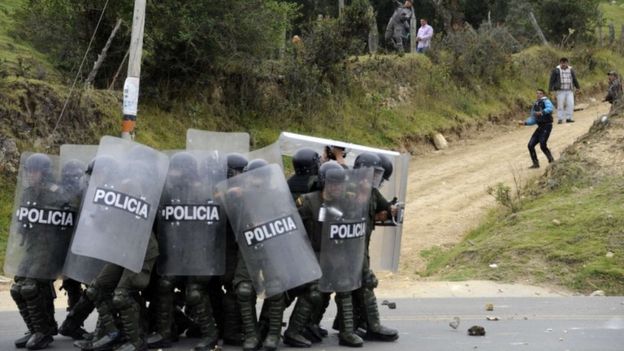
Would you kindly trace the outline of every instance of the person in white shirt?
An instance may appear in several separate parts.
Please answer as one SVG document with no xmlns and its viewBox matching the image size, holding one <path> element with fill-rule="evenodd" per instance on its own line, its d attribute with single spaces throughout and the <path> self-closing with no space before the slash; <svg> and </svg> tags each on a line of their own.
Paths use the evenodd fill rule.
<svg viewBox="0 0 624 351">
<path fill-rule="evenodd" d="M 562 124 L 563 122 L 572 123 L 574 122 L 573 116 L 574 106 L 574 95 L 575 89 L 580 89 L 579 83 L 576 77 L 575 72 L 569 64 L 568 58 L 561 58 L 560 63 L 551 73 L 549 85 L 549 91 L 556 91 L 557 109 L 557 114 L 558 124 Z"/>
<path fill-rule="evenodd" d="M 420 21 L 420 27 L 418 30 L 416 39 L 418 43 L 416 51 L 419 53 L 423 53 L 429 48 L 431 40 L 434 34 L 433 29 L 429 24 L 428 26 L 427 20 L 423 18 Z"/>
</svg>

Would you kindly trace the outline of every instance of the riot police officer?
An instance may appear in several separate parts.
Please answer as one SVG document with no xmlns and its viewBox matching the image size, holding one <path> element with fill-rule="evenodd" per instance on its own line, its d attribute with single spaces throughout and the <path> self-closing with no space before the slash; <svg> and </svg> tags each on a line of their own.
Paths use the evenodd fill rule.
<svg viewBox="0 0 624 351">
<path fill-rule="evenodd" d="M 319 172 L 319 183 L 321 190 L 303 195 L 298 199 L 297 204 L 313 248 L 318 255 L 322 256 L 322 243 L 325 230 L 323 209 L 330 208 L 345 199 L 345 183 L 347 171 L 336 162 L 328 161 L 321 166 Z M 322 309 L 323 304 L 318 282 L 308 286 L 308 291 L 305 297 L 298 300 L 293 313 L 297 313 L 296 319 L 291 321 L 285 335 L 291 346 L 309 346 L 301 332 L 308 319 L 314 319 L 313 311 Z M 355 333 L 351 291 L 338 291 L 335 298 L 341 320 L 340 324 L 339 341 L 340 345 L 355 347 L 360 347 L 363 343 L 362 339 Z M 330 273 L 324 269 L 323 274 Z M 301 313 L 298 309 L 302 309 Z"/>
<path fill-rule="evenodd" d="M 58 231 L 57 227 L 37 221 L 31 221 L 26 218 L 18 220 L 19 226 L 16 233 L 20 238 L 15 237 L 19 242 L 19 248 L 22 253 L 15 273 L 14 282 L 11 287 L 10 292 L 29 331 L 25 335 L 15 341 L 15 347 L 33 350 L 46 348 L 53 340 L 53 335 L 57 335 L 57 327 L 54 317 L 53 301 L 55 294 L 53 286 L 54 272 L 49 271 L 49 266 L 53 266 L 51 254 L 63 254 L 59 252 L 47 252 L 53 249 L 54 245 L 45 233 L 51 232 L 51 236 Z M 58 185 L 54 182 L 52 161 L 48 155 L 37 153 L 29 156 L 25 160 L 23 168 L 25 176 L 22 182 L 25 186 L 22 191 L 18 211 L 42 208 L 58 208 L 61 197 Z M 10 246 L 7 251 L 8 255 L 13 254 Z M 10 256 L 5 263 L 5 271 L 10 260 Z"/>
<path fill-rule="evenodd" d="M 295 174 L 288 179 L 287 181 L 294 200 L 296 200 L 301 195 L 317 190 L 318 186 L 318 170 L 320 166 L 320 155 L 312 149 L 306 148 L 298 149 L 293 156 L 292 162 Z"/>
<path fill-rule="evenodd" d="M 381 325 L 377 303 L 374 291 L 378 284 L 378 281 L 370 267 L 369 246 L 372 233 L 374 229 L 376 215 L 388 215 L 393 211 L 389 202 L 384 198 L 379 189 L 383 180 L 388 180 L 392 172 L 392 163 L 384 156 L 368 152 L 365 152 L 357 156 L 353 166 L 356 169 L 369 167 L 374 169 L 373 187 L 367 221 L 366 242 L 366 250 L 362 276 L 362 287 L 356 290 L 353 295 L 356 303 L 356 308 L 363 323 L 363 326 L 366 332 L 363 336 L 365 340 L 388 341 L 395 341 L 398 337 L 398 332 L 394 330 Z"/>
</svg>

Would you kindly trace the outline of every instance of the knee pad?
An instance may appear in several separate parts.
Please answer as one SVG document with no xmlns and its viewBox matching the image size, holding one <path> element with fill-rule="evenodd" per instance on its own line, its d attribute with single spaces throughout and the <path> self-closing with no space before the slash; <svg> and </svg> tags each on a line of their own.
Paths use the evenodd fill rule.
<svg viewBox="0 0 624 351">
<path fill-rule="evenodd" d="M 159 294 L 168 294 L 173 292 L 173 283 L 171 279 L 163 277 L 162 276 L 159 280 L 158 278 L 157 289 Z"/>
<path fill-rule="evenodd" d="M 192 306 L 201 303 L 202 299 L 202 292 L 198 284 L 188 284 L 186 290 L 186 302 L 187 304 Z"/>
<path fill-rule="evenodd" d="M 22 301 L 23 301 L 22 292 L 21 294 L 22 287 L 22 283 L 20 282 L 16 282 L 12 284 L 10 288 L 10 292 L 11 296 L 15 302 Z"/>
<path fill-rule="evenodd" d="M 312 284 L 309 289 L 307 294 L 307 298 L 312 305 L 320 308 L 322 304 L 322 297 L 321 293 L 317 284 Z"/>
<path fill-rule="evenodd" d="M 371 270 L 369 270 L 363 274 L 363 287 L 370 289 L 375 289 L 378 285 L 378 280 L 375 275 Z"/>
<path fill-rule="evenodd" d="M 135 302 L 130 290 L 123 288 L 118 288 L 114 290 L 112 302 L 113 306 L 116 310 L 121 310 L 129 307 Z"/>
<path fill-rule="evenodd" d="M 89 285 L 85 291 L 85 297 L 94 303 L 98 302 L 100 295 L 100 291 L 97 287 L 92 284 L 90 285 Z"/>
<path fill-rule="evenodd" d="M 236 292 L 239 297 L 247 299 L 251 299 L 253 296 L 255 292 L 251 283 L 249 282 L 244 282 L 246 281 L 239 283 L 236 288 Z"/>
<path fill-rule="evenodd" d="M 25 280 L 22 286 L 20 291 L 21 295 L 24 299 L 29 300 L 35 298 L 40 292 L 39 286 L 38 285 L 36 281 L 30 279 L 26 279 L 28 280 Z"/>
</svg>

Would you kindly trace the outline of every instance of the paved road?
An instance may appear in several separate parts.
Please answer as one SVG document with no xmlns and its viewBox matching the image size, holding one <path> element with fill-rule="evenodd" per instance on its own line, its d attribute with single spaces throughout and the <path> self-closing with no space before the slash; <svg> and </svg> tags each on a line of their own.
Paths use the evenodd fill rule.
<svg viewBox="0 0 624 351">
<path fill-rule="evenodd" d="M 552 298 L 539 297 L 535 298 L 448 298 L 396 299 L 397 308 L 393 310 L 381 305 L 381 312 L 385 324 L 400 329 L 400 339 L 394 343 L 366 343 L 365 348 L 377 350 L 493 350 L 590 351 L 624 350 L 624 297 L 574 297 Z M 13 339 L 25 330 L 17 311 L 2 311 L 0 315 L 0 351 L 13 350 Z M 321 350 L 346 350 L 338 345 L 336 334 L 332 332 L 326 340 L 312 349 Z M 52 350 L 74 350 L 69 339 L 56 336 Z M 466 330 L 475 323 L 486 328 L 486 337 L 467 336 Z M 184 339 L 171 350 L 189 350 L 196 341 Z M 330 308 L 322 325 L 330 326 L 336 309 Z M 448 324 L 455 316 L 461 317 L 458 330 L 451 329 Z M 487 303 L 494 304 L 494 310 L 489 312 L 484 309 Z M 59 310 L 56 318 L 60 320 L 66 315 L 64 311 Z M 499 317 L 499 321 L 487 321 L 486 316 Z M 93 315 L 88 322 L 88 327 L 94 327 Z M 225 347 L 224 350 L 240 350 L 240 348 Z"/>
</svg>

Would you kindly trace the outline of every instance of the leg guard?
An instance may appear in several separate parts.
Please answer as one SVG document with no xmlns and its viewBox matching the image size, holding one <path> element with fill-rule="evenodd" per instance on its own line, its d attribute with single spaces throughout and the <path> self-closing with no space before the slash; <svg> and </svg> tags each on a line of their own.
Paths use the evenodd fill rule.
<svg viewBox="0 0 624 351">
<path fill-rule="evenodd" d="M 293 347 L 310 347 L 312 343 L 308 338 L 301 334 L 305 326 L 307 326 L 312 312 L 312 305 L 307 294 L 303 294 L 298 297 L 290 317 L 287 329 L 284 333 L 284 343 Z"/>
<path fill-rule="evenodd" d="M 244 337 L 243 344 L 243 351 L 249 351 L 256 350 L 259 345 L 259 339 L 257 329 L 256 306 L 255 308 L 256 299 L 256 295 L 251 282 L 243 281 L 238 284 L 236 288 L 238 302 L 240 306 L 240 310 L 243 330 Z"/>
<path fill-rule="evenodd" d="M 242 325 L 240 309 L 236 295 L 230 290 L 223 297 L 223 339 L 224 344 L 238 346 L 242 345 L 242 332 L 241 327 Z"/>
<path fill-rule="evenodd" d="M 365 303 L 363 313 L 366 318 L 367 326 L 366 333 L 364 337 L 365 340 L 388 341 L 394 341 L 398 339 L 398 331 L 381 325 L 377 302 L 374 292 L 374 290 L 367 288 L 362 288 L 361 291 L 362 298 Z"/>
<path fill-rule="evenodd" d="M 66 318 L 59 328 L 59 334 L 70 337 L 76 340 L 85 339 L 87 332 L 82 327 L 85 321 L 94 309 L 95 307 L 94 303 L 84 293 L 69 312 Z"/>
<path fill-rule="evenodd" d="M 16 340 L 15 341 L 15 348 L 24 348 L 30 337 L 35 331 L 31 321 L 26 300 L 22 297 L 21 293 L 22 285 L 22 281 L 16 277 L 16 282 L 11 286 L 10 291 L 11 296 L 15 302 L 18 308 L 19 312 L 23 319 L 26 325 L 28 330 L 25 335 Z"/>
<path fill-rule="evenodd" d="M 355 347 L 360 347 L 363 345 L 363 341 L 354 331 L 353 309 L 351 292 L 345 292 L 341 293 L 336 293 L 335 300 L 341 317 L 340 321 L 339 344 L 344 346 Z"/>
<path fill-rule="evenodd" d="M 139 306 L 137 302 L 132 295 L 133 295 L 133 291 L 125 288 L 118 288 L 114 290 L 112 303 L 115 309 L 119 314 L 121 324 L 122 332 L 128 342 L 136 346 L 137 346 L 142 342 L 139 334 L 139 325 L 140 321 Z"/>
<path fill-rule="evenodd" d="M 284 293 L 265 299 L 265 304 L 267 305 L 268 323 L 268 332 L 263 344 L 265 350 L 270 351 L 276 350 L 280 341 L 283 317 L 284 305 Z"/>
<path fill-rule="evenodd" d="M 154 333 L 150 335 L 147 339 L 148 346 L 151 348 L 166 348 L 171 347 L 172 339 L 173 316 L 174 308 L 174 288 L 172 280 L 162 276 L 157 282 L 156 295 L 152 301 L 155 308 L 154 314 L 155 322 L 155 328 Z"/>
<path fill-rule="evenodd" d="M 49 309 L 49 303 L 47 300 L 48 294 L 44 289 L 49 288 L 48 283 L 38 282 L 32 279 L 26 279 L 23 284 L 20 292 L 22 297 L 26 302 L 28 312 L 33 328 L 34 332 L 31 336 L 26 344 L 26 348 L 31 349 L 42 349 L 47 347 L 53 340 L 52 336 L 55 331 L 50 322 Z"/>
<path fill-rule="evenodd" d="M 202 340 L 192 349 L 195 351 L 206 351 L 214 348 L 218 341 L 218 335 L 214 318 L 212 312 L 212 306 L 207 291 L 203 289 L 203 285 L 193 282 L 186 285 L 186 301 L 188 306 L 192 309 L 193 313 L 191 318 L 199 327 Z"/>
</svg>

